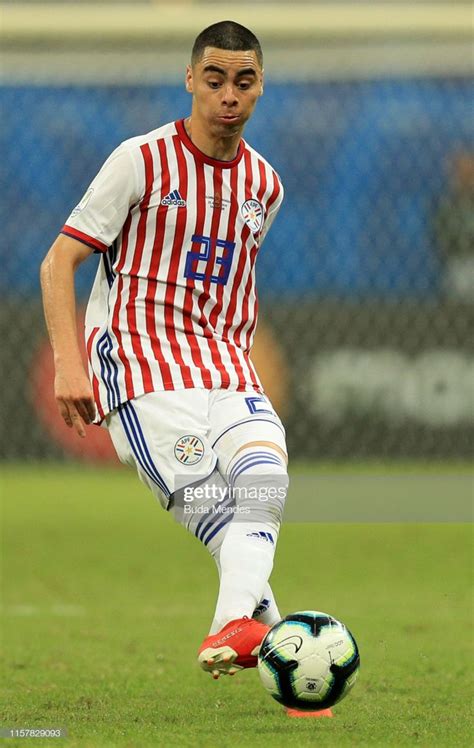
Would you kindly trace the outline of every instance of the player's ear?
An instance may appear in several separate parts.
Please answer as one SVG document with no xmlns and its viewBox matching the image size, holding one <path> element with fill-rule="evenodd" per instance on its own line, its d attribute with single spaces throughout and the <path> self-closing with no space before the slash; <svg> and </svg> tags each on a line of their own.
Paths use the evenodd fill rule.
<svg viewBox="0 0 474 748">
<path fill-rule="evenodd" d="M 260 90 L 259 95 L 262 96 L 264 91 L 264 70 L 262 69 L 261 77 L 260 82 Z"/>
<path fill-rule="evenodd" d="M 186 89 L 189 93 L 193 93 L 193 80 L 192 69 L 191 65 L 187 65 L 186 72 L 185 81 L 185 85 Z"/>
</svg>

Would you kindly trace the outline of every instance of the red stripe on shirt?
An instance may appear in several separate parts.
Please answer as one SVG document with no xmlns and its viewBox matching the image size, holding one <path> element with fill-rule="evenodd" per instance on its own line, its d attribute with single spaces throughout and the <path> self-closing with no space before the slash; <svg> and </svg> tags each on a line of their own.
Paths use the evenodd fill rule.
<svg viewBox="0 0 474 748">
<path fill-rule="evenodd" d="M 225 286 L 221 284 L 217 284 L 216 293 L 216 302 L 211 310 L 209 314 L 209 325 L 215 333 L 219 316 L 222 310 L 225 291 Z M 233 242 L 235 235 L 235 225 L 237 210 L 237 200 L 231 202 L 228 219 L 226 237 L 226 242 Z M 235 167 L 230 174 L 230 186 L 231 194 L 237 195 L 237 183 L 238 171 Z M 221 265 L 217 274 L 219 278 L 225 272 L 225 266 Z M 213 197 L 216 201 L 216 197 L 221 198 L 221 194 Z M 222 217 L 223 213 L 219 206 L 219 212 Z M 224 252 L 229 251 L 225 248 Z"/>
<path fill-rule="evenodd" d="M 258 295 L 256 291 L 254 308 L 253 321 L 246 334 L 246 350 L 250 350 L 250 344 L 258 319 Z M 266 209 L 266 215 L 268 215 L 269 206 L 273 205 L 277 199 L 281 191 L 281 185 L 275 172 L 272 172 L 273 182 L 273 190 L 267 202 Z"/>
<path fill-rule="evenodd" d="M 209 254 L 209 259 L 206 266 L 205 278 L 203 282 L 203 289 L 198 300 L 198 306 L 200 314 L 199 324 L 202 328 L 207 339 L 213 362 L 221 377 L 221 387 L 225 389 L 230 386 L 230 376 L 223 362 L 214 336 L 215 331 L 211 326 L 204 312 L 204 307 L 206 303 L 210 298 L 210 294 L 211 276 L 215 267 L 216 251 L 216 246 L 214 242 L 219 238 L 218 236 L 221 213 L 221 209 L 215 206 L 212 210 L 212 215 L 210 232 L 211 242 Z M 213 168 L 213 200 L 220 200 L 222 192 L 222 169 Z M 205 211 L 205 204 L 203 208 Z"/>
<path fill-rule="evenodd" d="M 166 335 L 171 347 L 172 354 L 175 361 L 179 366 L 183 384 L 194 386 L 190 367 L 185 364 L 176 334 L 174 318 L 174 302 L 178 273 L 183 246 L 183 241 L 186 222 L 186 211 L 182 208 L 177 207 L 177 216 L 166 285 L 164 309 Z M 178 190 L 183 200 L 187 200 L 188 184 L 187 166 L 183 154 L 179 152 L 180 145 L 178 136 L 173 136 L 173 143 L 177 159 L 179 183 Z"/>
<path fill-rule="evenodd" d="M 250 246 L 247 250 L 247 241 L 245 244 L 247 251 L 247 256 L 249 259 L 249 267 L 247 279 L 244 290 L 242 305 L 241 321 L 233 333 L 233 337 L 236 344 L 241 348 L 243 348 L 240 336 L 242 330 L 244 326 L 248 321 L 249 317 L 249 294 L 252 284 L 253 278 L 252 269 L 254 265 L 256 252 L 258 247 L 249 229 L 247 237 L 250 241 Z M 247 191 L 248 180 L 246 180 L 246 200 L 251 197 Z M 248 169 L 252 169 L 251 165 L 250 154 L 248 155 Z M 256 198 L 260 200 L 260 190 Z"/>
<path fill-rule="evenodd" d="M 253 271 L 254 266 L 258 249 L 258 245 L 249 228 L 242 246 L 245 248 L 245 258 L 249 260 L 249 266 L 246 284 L 244 289 L 241 310 L 241 319 L 239 324 L 233 333 L 233 338 L 236 345 L 244 350 L 244 357 L 246 362 L 247 368 L 252 384 L 255 389 L 259 388 L 254 369 L 249 359 L 248 350 L 243 348 L 241 337 L 241 332 L 249 320 L 249 297 L 252 287 L 255 283 Z M 245 183 L 245 199 L 247 200 L 251 198 L 250 188 L 254 181 L 250 152 L 246 160 L 247 177 Z M 259 189 L 257 193 L 257 199 L 260 203 L 266 188 L 266 177 L 264 177 L 264 182 L 262 185 L 262 173 L 261 168 L 264 165 L 259 160 L 259 168 L 260 182 Z M 243 281 L 245 263 L 242 263 L 239 281 L 240 286 Z M 250 243 L 250 247 L 246 246 Z"/>
<path fill-rule="evenodd" d="M 129 240 L 131 223 L 132 217 L 130 210 L 123 228 L 118 260 L 116 270 L 118 277 L 117 295 L 112 317 L 111 329 L 117 341 L 118 349 L 118 355 L 124 368 L 124 379 L 126 390 L 127 398 L 130 399 L 134 396 L 133 381 L 130 364 L 125 354 L 120 327 L 120 322 L 119 317 L 122 301 L 123 277 L 120 273 L 123 268 L 126 258 Z"/>
<path fill-rule="evenodd" d="M 62 228 L 60 233 L 61 233 L 79 241 L 84 244 L 88 246 L 101 252 L 107 252 L 108 246 L 99 240 L 66 224 Z"/>
<path fill-rule="evenodd" d="M 200 371 L 202 381 L 204 386 L 210 388 L 212 387 L 212 376 L 210 370 L 205 366 L 197 338 L 194 329 L 192 320 L 194 279 L 187 279 L 183 302 L 182 315 L 183 327 L 191 353 L 192 359 L 194 364 Z M 184 170 L 186 167 L 186 162 L 182 147 L 181 140 L 175 140 L 175 149 L 177 154 L 178 162 L 182 163 Z M 201 164 L 194 161 L 194 166 L 202 171 L 203 168 Z M 186 251 L 191 248 L 183 247 L 183 250 Z"/>
<path fill-rule="evenodd" d="M 144 355 L 142 343 L 137 327 L 136 306 L 136 300 L 138 293 L 139 280 L 137 276 L 140 266 L 146 239 L 148 208 L 154 180 L 153 158 L 149 144 L 144 144 L 140 148 L 144 162 L 145 170 L 145 194 L 140 204 L 140 216 L 138 224 L 132 266 L 130 270 L 130 285 L 126 308 L 128 327 L 131 337 L 132 348 L 140 368 L 144 388 L 146 392 L 153 391 L 153 381 L 149 363 Z"/>
<path fill-rule="evenodd" d="M 215 208 L 208 208 L 212 212 L 211 225 L 209 230 L 209 234 L 211 238 L 211 245 L 209 249 L 209 255 L 208 260 L 205 266 L 204 275 L 202 282 L 202 289 L 199 295 L 197 302 L 199 313 L 199 325 L 205 332 L 206 337 L 211 337 L 213 333 L 209 326 L 207 318 L 204 313 L 204 307 L 210 296 L 210 282 L 209 278 L 214 267 L 215 261 L 215 248 L 212 239 L 217 239 L 216 216 L 217 212 Z M 222 182 L 222 171 L 214 168 L 212 172 L 213 182 L 213 200 L 216 200 L 216 193 L 220 195 Z M 197 235 L 202 235 L 202 231 L 196 231 Z M 206 206 L 201 204 L 205 212 Z M 217 214 L 217 223 L 220 217 Z M 197 250 L 202 250 L 201 245 Z"/>
<path fill-rule="evenodd" d="M 92 372 L 92 383 L 94 399 L 100 419 L 103 420 L 105 415 L 100 402 L 99 384 L 96 375 Z M 91 370 L 92 368 L 92 349 L 93 341 L 100 327 L 94 327 L 92 331 L 87 340 L 86 347 L 88 358 L 91 363 Z"/>
<path fill-rule="evenodd" d="M 155 230 L 151 255 L 151 261 L 149 270 L 145 300 L 145 317 L 146 327 L 154 355 L 159 367 L 163 385 L 166 390 L 174 389 L 174 385 L 170 367 L 163 354 L 161 345 L 156 328 L 156 304 L 157 278 L 161 261 L 165 234 L 167 207 L 160 202 L 156 213 Z M 160 197 L 168 194 L 170 190 L 170 181 L 165 143 L 161 138 L 157 143 L 160 159 L 161 189 Z"/>
<path fill-rule="evenodd" d="M 281 190 L 281 186 L 275 172 L 272 172 L 273 174 L 274 189 L 270 197 L 267 202 L 266 207 L 266 215 L 273 204 L 276 200 L 279 195 Z"/>
<path fill-rule="evenodd" d="M 132 216 L 131 210 L 130 209 L 122 230 L 122 236 L 120 249 L 115 270 L 117 274 L 122 272 L 125 262 L 127 255 L 128 246 Z"/>
<path fill-rule="evenodd" d="M 236 168 L 231 171 L 231 181 L 230 183 L 231 193 L 234 198 L 231 203 L 226 241 L 234 241 L 236 232 L 236 227 L 237 215 L 239 207 L 238 202 L 238 169 Z M 238 390 L 244 390 L 246 382 L 243 370 L 234 346 L 228 340 L 225 335 L 224 338 L 231 361 L 238 379 Z M 217 316 L 222 313 L 223 301 L 223 296 L 220 297 L 220 306 L 216 305 L 213 310 L 216 314 L 214 325 L 217 324 Z M 233 258 L 234 263 L 237 258 Z M 236 293 L 238 296 L 238 287 Z"/>
<path fill-rule="evenodd" d="M 112 331 L 117 341 L 118 347 L 117 352 L 124 368 L 124 379 L 127 399 L 132 399 L 134 396 L 134 391 L 132 374 L 130 364 L 127 358 L 124 350 L 122 337 L 120 329 L 120 324 L 119 317 L 122 300 L 122 293 L 124 284 L 122 275 L 118 275 L 117 296 L 112 319 Z"/>
<path fill-rule="evenodd" d="M 195 161 L 196 175 L 196 221 L 193 234 L 202 235 L 205 220 L 206 208 L 206 190 L 204 172 L 204 165 L 199 161 Z M 215 341 L 209 328 L 205 324 L 205 320 L 200 318 L 198 323 L 202 328 L 202 334 L 207 343 L 213 364 L 221 378 L 221 383 L 225 378 L 225 369 Z M 191 294 L 195 286 L 194 280 L 187 279 L 187 285 L 191 290 Z M 190 298 L 193 306 L 197 303 L 194 295 Z"/>
<path fill-rule="evenodd" d="M 204 328 L 209 328 L 209 322 L 204 313 L 204 306 L 210 298 L 210 289 L 211 283 L 210 278 L 215 267 L 216 251 L 216 247 L 214 242 L 218 237 L 220 217 L 221 210 L 213 206 L 210 232 L 211 242 L 209 253 L 209 258 L 206 264 L 205 277 L 203 281 L 203 290 L 199 297 L 198 304 L 200 312 L 200 325 Z M 218 169 L 213 169 L 213 198 L 214 204 L 221 199 L 222 191 L 222 170 Z"/>
<path fill-rule="evenodd" d="M 136 359 L 139 365 L 143 383 L 144 391 L 149 392 L 153 390 L 153 381 L 149 363 L 144 354 L 141 338 L 137 328 L 136 305 L 136 299 L 138 294 L 139 280 L 136 276 L 130 277 L 128 299 L 126 306 L 128 328 L 130 333 L 132 346 Z"/>
<path fill-rule="evenodd" d="M 154 177 L 153 158 L 149 144 L 143 144 L 140 148 L 144 162 L 145 170 L 145 193 L 140 205 L 140 216 L 137 229 L 137 235 L 133 257 L 133 260 L 129 275 L 137 275 L 140 267 L 144 247 L 145 243 L 147 219 L 149 203 L 154 181 Z"/>
<path fill-rule="evenodd" d="M 255 375 L 255 370 L 249 355 L 253 334 L 257 324 L 258 316 L 258 291 L 255 285 L 255 299 L 251 315 L 251 323 L 245 337 L 245 345 L 244 354 L 254 388 L 259 391 L 262 390 Z M 260 185 L 257 198 L 259 202 L 263 201 L 267 188 L 267 177 L 265 167 L 263 162 L 259 160 Z M 256 245 L 252 252 L 251 265 L 253 269 L 256 260 L 256 256 L 259 248 L 257 237 Z M 251 281 L 251 274 L 249 277 L 249 284 Z M 256 284 L 254 279 L 253 283 Z M 272 199 L 273 193 L 270 199 Z"/>
<path fill-rule="evenodd" d="M 238 295 L 248 254 L 247 247 L 247 241 L 250 235 L 250 228 L 246 225 L 242 229 L 241 240 L 242 245 L 234 278 L 230 299 L 223 330 L 223 338 L 227 340 L 234 321 L 234 317 L 237 309 Z M 251 190 L 253 178 L 251 164 L 250 152 L 246 150 L 244 155 L 245 179 L 245 187 L 244 191 L 245 201 L 251 198 Z"/>
<path fill-rule="evenodd" d="M 258 318 L 258 296 L 257 289 L 255 286 L 255 300 L 251 316 L 252 321 L 245 335 L 245 351 L 249 353 L 253 333 L 256 327 Z M 262 202 L 267 189 L 267 178 L 264 164 L 261 160 L 259 163 L 260 181 L 260 185 L 257 199 Z M 269 199 L 270 203 L 274 200 L 275 187 L 279 190 L 278 184 L 276 182 L 275 174 L 273 174 L 274 186 L 273 191 Z M 254 263 L 256 260 L 256 255 L 258 251 L 258 245 L 255 252 Z"/>
<path fill-rule="evenodd" d="M 250 291 L 255 284 L 253 268 L 254 269 L 258 248 L 258 243 L 256 239 L 250 249 L 249 260 L 249 269 L 244 291 L 244 298 L 242 308 L 242 316 L 241 321 L 233 333 L 235 344 L 244 349 L 244 354 L 252 383 L 255 389 L 260 389 L 256 378 L 254 368 L 249 357 L 249 348 L 250 338 L 247 333 L 245 343 L 245 348 L 242 344 L 241 335 L 244 327 L 250 318 L 249 315 Z M 267 187 L 266 175 L 263 163 L 259 161 L 260 184 L 256 199 L 261 203 Z M 258 309 L 258 302 L 256 288 L 255 291 L 255 303 L 251 313 L 256 316 Z M 254 315 L 250 327 L 253 332 L 257 321 Z M 273 192 L 270 198 L 272 201 Z"/>
</svg>

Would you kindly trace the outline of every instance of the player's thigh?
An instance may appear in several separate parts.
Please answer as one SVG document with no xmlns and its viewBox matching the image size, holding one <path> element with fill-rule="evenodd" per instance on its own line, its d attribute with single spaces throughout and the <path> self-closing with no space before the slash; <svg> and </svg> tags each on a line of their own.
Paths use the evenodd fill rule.
<svg viewBox="0 0 474 748">
<path fill-rule="evenodd" d="M 150 488 L 163 507 L 167 508 L 171 497 L 176 490 L 204 479 L 214 470 L 217 459 L 209 439 L 208 400 L 209 394 L 206 390 L 192 390 L 157 392 L 147 394 L 126 403 L 107 416 L 106 424 L 120 460 L 124 463 L 135 467 L 141 480 Z"/>
<path fill-rule="evenodd" d="M 287 456 L 286 436 L 284 427 L 267 396 L 255 393 L 243 392 L 213 391 L 211 399 L 210 418 L 211 429 L 210 434 L 211 445 L 218 459 L 218 467 L 222 475 L 227 475 L 229 463 L 240 450 L 255 446 L 256 450 L 269 446 L 277 449 L 283 456 Z"/>
</svg>

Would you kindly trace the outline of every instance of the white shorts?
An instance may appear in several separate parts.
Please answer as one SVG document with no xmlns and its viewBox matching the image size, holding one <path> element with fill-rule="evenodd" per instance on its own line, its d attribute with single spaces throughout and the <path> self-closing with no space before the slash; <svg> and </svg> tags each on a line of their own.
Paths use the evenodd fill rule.
<svg viewBox="0 0 474 748">
<path fill-rule="evenodd" d="M 216 467 L 225 477 L 230 460 L 241 447 L 252 441 L 265 441 L 274 443 L 286 453 L 285 429 L 267 397 L 258 393 L 221 390 L 187 389 L 178 391 L 163 391 L 146 394 L 126 403 L 110 413 L 105 421 L 119 458 L 123 463 L 136 467 L 140 478 L 152 491 L 163 507 L 167 508 L 172 494 L 177 490 L 201 481 L 210 475 Z"/>
</svg>

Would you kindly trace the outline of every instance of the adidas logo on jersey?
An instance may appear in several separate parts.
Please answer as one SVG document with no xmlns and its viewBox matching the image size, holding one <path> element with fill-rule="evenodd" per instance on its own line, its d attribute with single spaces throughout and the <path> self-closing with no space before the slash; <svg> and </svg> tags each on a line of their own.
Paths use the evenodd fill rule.
<svg viewBox="0 0 474 748">
<path fill-rule="evenodd" d="M 186 202 L 181 196 L 178 190 L 173 190 L 161 200 L 161 205 L 166 206 L 173 206 L 182 207 L 186 206 Z"/>
</svg>

